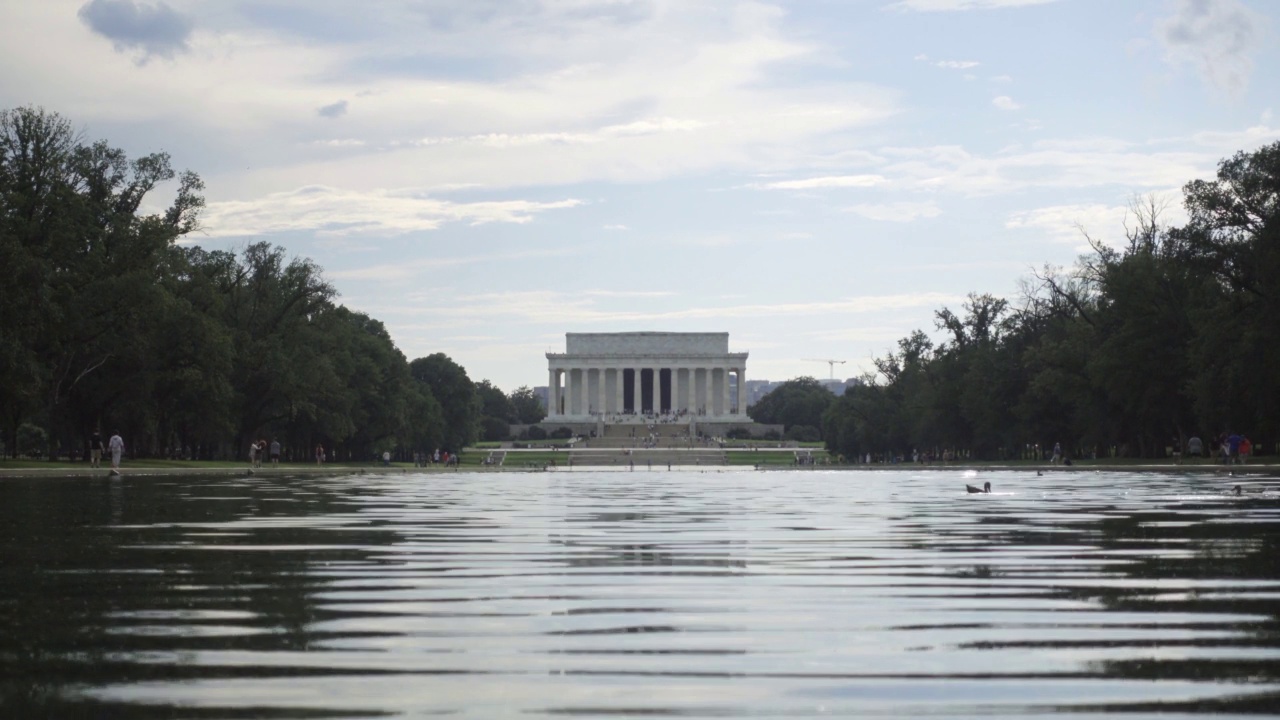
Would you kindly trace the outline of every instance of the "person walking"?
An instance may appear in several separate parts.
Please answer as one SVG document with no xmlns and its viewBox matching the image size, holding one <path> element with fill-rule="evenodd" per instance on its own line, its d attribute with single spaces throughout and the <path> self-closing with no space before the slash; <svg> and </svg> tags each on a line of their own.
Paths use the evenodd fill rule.
<svg viewBox="0 0 1280 720">
<path fill-rule="evenodd" d="M 110 450 L 112 461 L 112 469 L 118 472 L 122 455 L 125 447 L 122 439 L 117 429 L 108 442 L 108 449 Z"/>
<path fill-rule="evenodd" d="M 1200 458 L 1203 454 L 1203 443 L 1201 439 L 1198 435 L 1193 435 L 1188 441 L 1188 455 L 1195 458 Z"/>
<path fill-rule="evenodd" d="M 91 434 L 90 445 L 90 462 L 92 468 L 99 468 L 104 446 L 100 433 L 96 430 Z"/>
<path fill-rule="evenodd" d="M 272 439 L 270 446 L 270 460 L 273 467 L 274 468 L 278 467 L 281 451 L 281 445 L 276 437 Z"/>
</svg>

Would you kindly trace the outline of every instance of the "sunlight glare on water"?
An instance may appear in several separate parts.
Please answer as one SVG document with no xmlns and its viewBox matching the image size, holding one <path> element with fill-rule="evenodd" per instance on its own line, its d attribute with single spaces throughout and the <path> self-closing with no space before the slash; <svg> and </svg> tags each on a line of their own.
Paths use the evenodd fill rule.
<svg viewBox="0 0 1280 720">
<path fill-rule="evenodd" d="M 333 477 L 0 479 L 3 544 L 0 709 L 6 717 L 39 716 L 373 718 L 448 714 L 472 717 L 767 717 L 977 715 L 1028 717 L 1079 711 L 1145 715 L 1273 712 L 1280 708 L 1280 494 L 1231 495 L 1225 478 L 1206 475 L 944 471 L 434 473 Z M 964 485 L 991 481 L 993 494 L 969 495 Z"/>
</svg>

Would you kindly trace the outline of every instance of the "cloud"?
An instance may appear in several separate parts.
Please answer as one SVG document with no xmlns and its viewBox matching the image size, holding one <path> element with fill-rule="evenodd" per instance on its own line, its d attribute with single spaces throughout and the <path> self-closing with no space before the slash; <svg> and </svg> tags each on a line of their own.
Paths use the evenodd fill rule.
<svg viewBox="0 0 1280 720">
<path fill-rule="evenodd" d="M 224 201 L 209 203 L 201 224 L 206 235 L 214 237 L 236 237 L 288 231 L 312 231 L 318 234 L 339 235 L 376 233 L 393 234 L 436 229 L 447 222 L 467 222 L 474 225 L 492 222 L 529 223 L 535 214 L 550 210 L 572 208 L 582 204 L 580 200 L 570 199 L 552 202 L 513 200 L 458 203 L 428 197 L 420 190 L 380 190 L 363 192 L 323 186 L 306 186 L 293 191 L 269 194 L 252 201 Z"/>
<path fill-rule="evenodd" d="M 326 276 L 335 279 L 377 281 L 382 282 L 410 280 L 446 268 L 453 268 L 478 264 L 491 265 L 502 262 L 520 262 L 537 258 L 569 256 L 573 250 L 561 248 L 447 257 L 437 256 L 349 269 L 326 271 Z"/>
<path fill-rule="evenodd" d="M 928 12 L 945 12 L 1018 7 L 1047 4 L 1057 0 L 898 0 L 887 7 L 905 11 Z"/>
<path fill-rule="evenodd" d="M 1011 111 L 1021 109 L 1022 106 L 1016 102 L 1009 96 L 999 96 L 992 99 L 992 104 L 996 107 L 1002 110 Z"/>
<path fill-rule="evenodd" d="M 1210 85 L 1236 96 L 1246 90 L 1253 67 L 1251 54 L 1260 44 L 1263 18 L 1237 0 L 1179 0 L 1174 15 L 1157 22 L 1155 28 L 1156 35 L 1165 47 L 1167 61 L 1175 65 L 1188 63 L 1196 67 Z"/>
<path fill-rule="evenodd" d="M 602 226 L 602 229 L 608 231 L 626 231 L 630 229 L 627 225 L 621 224 L 609 224 Z"/>
<path fill-rule="evenodd" d="M 152 57 L 171 59 L 178 53 L 189 51 L 188 42 L 193 29 L 193 21 L 161 1 L 153 5 L 125 0 L 92 0 L 80 8 L 78 16 L 92 31 L 112 41 L 116 52 L 139 51 L 138 63 L 142 64 Z"/>
<path fill-rule="evenodd" d="M 844 188 L 851 187 L 864 188 L 877 186 L 885 183 L 887 179 L 879 175 L 862 175 L 827 176 L 759 184 L 750 186 L 758 189 L 779 190 L 802 190 L 826 188 Z"/>
<path fill-rule="evenodd" d="M 340 100 L 338 101 L 318 108 L 317 113 L 319 116 L 332 119 L 340 117 L 346 114 L 348 107 L 348 100 Z"/>
<path fill-rule="evenodd" d="M 1102 186 L 1122 186 L 1130 191 L 1178 186 L 1190 179 L 1210 173 L 1222 155 L 1216 151 L 1186 151 L 1180 140 L 1176 151 L 1159 151 L 1152 148 L 1122 150 L 1123 145 L 1108 146 L 1103 140 L 1093 139 L 1087 143 L 1047 144 L 1029 151 L 978 155 L 956 146 L 912 147 L 885 147 L 877 153 L 887 159 L 878 169 L 892 186 L 927 191 L 947 190 L 968 195 L 987 195 L 1024 190 L 1028 188 L 1078 188 Z"/>
<path fill-rule="evenodd" d="M 860 204 L 849 207 L 845 210 L 873 220 L 892 222 L 910 222 L 920 218 L 931 218 L 940 215 L 941 211 L 934 203 L 930 202 L 897 202 L 881 204 Z"/>
<path fill-rule="evenodd" d="M 1099 237 L 1111 236 L 1114 230 L 1122 227 L 1128 211 L 1125 206 L 1110 206 L 1103 204 L 1067 204 L 1040 208 L 1011 214 L 1006 221 L 1005 228 L 1033 230 L 1055 242 L 1082 246 L 1086 245 L 1084 233 Z"/>
<path fill-rule="evenodd" d="M 839 315 L 856 315 L 922 307 L 938 307 L 963 301 L 963 297 L 938 292 L 848 297 L 826 302 L 749 304 L 715 306 L 691 303 L 677 295 L 669 296 L 670 306 L 636 310 L 634 303 L 627 303 L 626 309 L 602 307 L 595 296 L 547 290 L 491 293 L 451 297 L 447 323 L 471 322 L 495 318 L 563 327 L 614 326 L 625 323 L 694 320 L 723 321 L 734 318 L 752 319 L 766 317 L 788 318 L 809 317 L 828 318 Z M 440 315 L 438 297 L 425 296 L 394 306 L 373 309 L 378 316 L 389 315 L 401 317 Z"/>
<path fill-rule="evenodd" d="M 1077 250 L 1085 251 L 1089 249 L 1085 235 L 1117 248 L 1125 242 L 1126 225 L 1133 227 L 1135 223 L 1130 205 L 1112 205 L 1093 203 L 1056 205 L 1011 214 L 1006 221 L 1005 228 L 1036 231 L 1053 242 L 1073 245 Z M 1178 225 L 1186 222 L 1185 208 L 1180 205 L 1180 191 L 1176 189 L 1165 189 L 1148 194 L 1163 208 L 1158 220 L 1161 225 Z"/>
<path fill-rule="evenodd" d="M 119 63 L 91 62 L 75 53 L 61 53 L 11 90 L 77 115 L 138 128 L 157 121 L 186 123 L 190 133 L 209 139 L 195 151 L 229 167 L 249 168 L 234 175 L 251 193 L 281 191 L 309 184 L 367 189 L 465 183 L 494 187 L 561 186 L 586 182 L 645 182 L 712 171 L 732 173 L 788 170 L 848 143 L 842 135 L 879 124 L 901 111 L 902 90 L 827 73 L 792 82 L 806 68 L 825 66 L 829 56 L 818 38 L 794 33 L 783 8 L 751 0 L 723 4 L 634 1 L 538 0 L 518 3 L 387 0 L 377 13 L 364 13 L 336 0 L 278 3 L 218 3 L 211 0 L 165 0 L 176 9 L 198 8 L 199 25 L 180 68 L 166 62 L 162 72 L 120 74 Z M 342 97 L 350 102 L 338 138 L 360 138 L 365 151 L 325 152 L 314 143 L 335 138 L 332 122 L 297 126 L 298 114 L 308 115 Z M 9 29 L 0 60 L 39 56 L 39 44 Z M 503 68 L 497 75 L 472 72 L 473 65 L 492 61 Z M 369 69 L 373 60 L 406 65 L 399 70 Z M 85 35 L 84 26 L 67 12 L 74 34 Z M 22 16 L 48 18 L 57 13 L 32 10 Z"/>
<path fill-rule="evenodd" d="M 930 61 L 928 54 L 919 54 L 913 57 L 917 61 L 927 62 L 936 67 L 947 69 L 967 69 L 979 66 L 980 62 L 967 60 L 962 61 L 956 60 L 946 60 Z"/>
</svg>

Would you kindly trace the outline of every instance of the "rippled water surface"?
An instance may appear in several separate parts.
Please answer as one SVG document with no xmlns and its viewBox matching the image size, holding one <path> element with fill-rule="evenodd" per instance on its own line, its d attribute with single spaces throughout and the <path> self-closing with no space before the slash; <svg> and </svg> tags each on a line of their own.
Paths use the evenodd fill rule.
<svg viewBox="0 0 1280 720">
<path fill-rule="evenodd" d="M 1004 472 L 563 472 L 538 474 L 405 474 L 341 477 L 0 479 L 0 716 L 128 718 L 614 717 L 1033 716 L 1105 712 L 1142 716 L 1280 713 L 1280 495 L 1270 492 L 1229 496 L 1226 477 L 1180 475 Z M 963 484 L 993 482 L 994 495 L 967 495 Z"/>
</svg>

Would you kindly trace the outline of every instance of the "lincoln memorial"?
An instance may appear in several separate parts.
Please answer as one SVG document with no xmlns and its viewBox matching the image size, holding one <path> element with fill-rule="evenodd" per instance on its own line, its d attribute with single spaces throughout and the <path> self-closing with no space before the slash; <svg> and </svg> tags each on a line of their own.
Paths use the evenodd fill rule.
<svg viewBox="0 0 1280 720">
<path fill-rule="evenodd" d="M 547 423 L 566 422 L 595 422 L 622 423 L 654 416 L 684 416 L 704 422 L 749 422 L 744 405 L 746 352 L 730 353 L 728 333 L 631 332 L 627 333 L 567 333 L 565 353 L 547 353 L 549 370 Z"/>
</svg>

